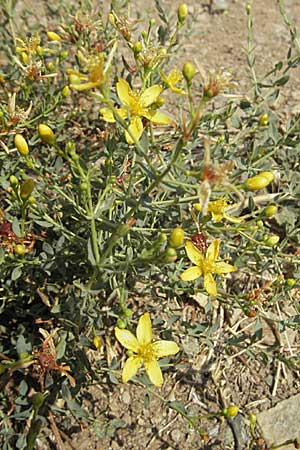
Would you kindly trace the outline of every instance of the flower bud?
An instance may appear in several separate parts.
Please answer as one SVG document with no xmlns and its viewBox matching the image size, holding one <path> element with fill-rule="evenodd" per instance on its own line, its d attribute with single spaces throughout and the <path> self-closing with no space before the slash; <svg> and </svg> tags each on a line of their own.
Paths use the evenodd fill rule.
<svg viewBox="0 0 300 450">
<path fill-rule="evenodd" d="M 27 142 L 24 137 L 20 134 L 16 134 L 14 138 L 14 143 L 17 149 L 21 155 L 26 156 L 29 154 L 29 150 Z"/>
<path fill-rule="evenodd" d="M 268 171 L 264 171 L 257 175 L 248 179 L 245 183 L 245 187 L 249 190 L 259 190 L 264 188 L 268 186 L 274 179 L 274 175 L 272 172 Z"/>
<path fill-rule="evenodd" d="M 79 76 L 75 74 L 71 74 L 68 76 L 70 85 L 79 85 L 81 82 L 81 80 Z"/>
<path fill-rule="evenodd" d="M 185 79 L 188 84 L 190 84 L 194 76 L 195 76 L 196 70 L 193 64 L 189 62 L 186 62 L 183 66 L 182 72 Z"/>
<path fill-rule="evenodd" d="M 22 60 L 23 64 L 27 65 L 28 64 L 29 58 L 26 52 L 22 52 L 21 55 Z"/>
<path fill-rule="evenodd" d="M 258 220 L 256 223 L 256 224 L 259 229 L 263 229 L 264 227 L 264 222 L 262 220 Z"/>
<path fill-rule="evenodd" d="M 259 125 L 262 126 L 267 126 L 269 123 L 269 119 L 267 114 L 265 113 L 266 114 L 262 114 L 259 119 Z"/>
<path fill-rule="evenodd" d="M 150 28 L 151 26 L 152 28 L 155 24 L 156 23 L 155 18 L 151 18 L 149 21 Z"/>
<path fill-rule="evenodd" d="M 38 45 L 37 48 L 37 53 L 41 58 L 44 54 L 44 51 L 43 47 L 42 47 Z"/>
<path fill-rule="evenodd" d="M 117 327 L 121 329 L 122 329 L 126 328 L 126 323 L 123 319 L 119 318 L 118 317 L 117 323 Z"/>
<path fill-rule="evenodd" d="M 223 411 L 224 416 L 228 418 L 234 418 L 239 412 L 239 407 L 236 405 L 232 405 L 227 408 L 226 407 Z"/>
<path fill-rule="evenodd" d="M 246 12 L 248 16 L 251 12 L 251 7 L 250 3 L 247 3 L 246 6 Z"/>
<path fill-rule="evenodd" d="M 267 206 L 264 210 L 264 215 L 267 217 L 271 217 L 277 214 L 278 209 L 276 205 L 271 205 Z"/>
<path fill-rule="evenodd" d="M 178 14 L 178 22 L 181 24 L 183 24 L 187 16 L 188 12 L 188 8 L 187 4 L 183 3 L 181 3 L 178 7 L 177 16 Z"/>
<path fill-rule="evenodd" d="M 62 90 L 62 95 L 64 98 L 68 97 L 70 93 L 70 89 L 68 85 L 66 85 Z"/>
<path fill-rule="evenodd" d="M 9 178 L 10 185 L 13 187 L 17 186 L 19 182 L 17 178 L 15 177 L 17 176 L 11 175 Z"/>
<path fill-rule="evenodd" d="M 53 62 L 48 62 L 47 67 L 47 68 L 50 72 L 54 72 L 55 70 L 55 66 Z"/>
<path fill-rule="evenodd" d="M 184 242 L 184 230 L 181 228 L 178 227 L 173 229 L 170 236 L 169 243 L 170 247 L 175 248 L 182 246 Z"/>
<path fill-rule="evenodd" d="M 296 284 L 296 280 L 293 278 L 288 278 L 286 281 L 287 286 L 292 287 Z"/>
<path fill-rule="evenodd" d="M 142 43 L 139 41 L 137 41 L 133 46 L 133 50 L 135 54 L 139 54 L 143 49 Z"/>
<path fill-rule="evenodd" d="M 52 41 L 60 41 L 61 39 L 61 38 L 56 32 L 48 31 L 47 30 L 47 35 L 49 40 Z"/>
<path fill-rule="evenodd" d="M 94 336 L 93 340 L 93 344 L 96 349 L 99 350 L 100 350 L 103 345 L 102 340 L 100 336 Z"/>
<path fill-rule="evenodd" d="M 13 250 L 15 255 L 21 256 L 25 254 L 26 250 L 25 246 L 22 244 L 18 244 L 16 245 L 15 246 Z"/>
<path fill-rule="evenodd" d="M 280 237 L 277 235 L 268 235 L 270 236 L 266 236 L 264 240 L 264 244 L 270 247 L 273 247 L 277 245 L 280 240 Z"/>
<path fill-rule="evenodd" d="M 38 131 L 41 141 L 46 144 L 52 144 L 55 140 L 55 136 L 52 130 L 48 125 L 44 124 L 39 124 L 38 127 Z"/>
<path fill-rule="evenodd" d="M 23 200 L 27 200 L 30 196 L 34 188 L 34 181 L 32 178 L 28 178 L 21 184 L 20 191 L 20 196 Z"/>
</svg>

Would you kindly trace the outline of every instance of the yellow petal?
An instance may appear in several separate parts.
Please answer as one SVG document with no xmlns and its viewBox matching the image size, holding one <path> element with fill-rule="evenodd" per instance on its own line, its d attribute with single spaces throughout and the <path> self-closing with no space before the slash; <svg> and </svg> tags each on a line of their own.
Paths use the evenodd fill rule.
<svg viewBox="0 0 300 450">
<path fill-rule="evenodd" d="M 141 94 L 140 99 L 141 104 L 143 107 L 147 107 L 156 101 L 162 90 L 162 87 L 158 85 L 155 85 L 148 88 Z"/>
<path fill-rule="evenodd" d="M 211 273 L 209 273 L 204 275 L 204 288 L 205 288 L 209 295 L 216 296 L 217 294 L 217 290 L 215 281 Z"/>
<path fill-rule="evenodd" d="M 161 124 L 170 124 L 172 121 L 172 119 L 168 116 L 166 114 L 162 113 L 159 111 L 145 111 L 143 115 L 149 120 L 154 123 Z"/>
<path fill-rule="evenodd" d="M 126 131 L 125 130 L 125 135 L 127 143 L 131 145 L 135 143 L 135 141 L 139 141 L 140 138 L 143 132 L 143 127 L 142 120 L 138 117 L 133 117 L 130 122 L 130 124 L 128 128 L 128 132 Z"/>
<path fill-rule="evenodd" d="M 152 327 L 151 323 L 150 314 L 149 313 L 145 313 L 140 317 L 137 328 L 136 333 L 138 342 L 140 346 L 150 344 L 152 341 Z"/>
<path fill-rule="evenodd" d="M 126 108 L 120 107 L 122 108 L 118 108 L 114 111 L 116 111 L 116 115 L 120 117 L 119 118 L 123 119 L 123 120 L 127 118 L 128 116 L 128 110 Z"/>
<path fill-rule="evenodd" d="M 153 359 L 152 360 L 144 362 L 145 367 L 148 377 L 149 375 L 150 380 L 155 386 L 160 387 L 163 383 L 163 378 L 161 370 L 157 360 Z"/>
<path fill-rule="evenodd" d="M 192 281 L 198 278 L 202 275 L 202 271 L 199 266 L 194 266 L 185 270 L 180 276 L 180 278 L 184 281 Z"/>
<path fill-rule="evenodd" d="M 142 365 L 142 358 L 141 358 L 137 356 L 130 356 L 126 361 L 123 368 L 122 375 L 122 382 L 126 382 L 134 376 Z"/>
<path fill-rule="evenodd" d="M 232 272 L 237 270 L 238 269 L 234 266 L 224 262 L 219 262 L 214 264 L 214 273 L 219 274 L 224 274 Z"/>
<path fill-rule="evenodd" d="M 206 258 L 208 261 L 209 262 L 213 262 L 217 259 L 219 254 L 220 240 L 217 239 L 212 242 L 208 248 L 206 254 Z"/>
<path fill-rule="evenodd" d="M 225 216 L 224 214 L 220 213 L 211 212 L 212 217 L 215 222 L 220 222 Z"/>
<path fill-rule="evenodd" d="M 71 83 L 70 88 L 75 90 L 78 91 L 82 91 L 91 89 L 96 87 L 100 84 L 97 82 L 86 82 L 88 83 L 76 84 L 72 84 Z"/>
<path fill-rule="evenodd" d="M 238 223 L 242 222 L 243 219 L 237 217 L 231 216 L 225 213 L 224 214 L 224 218 L 225 218 L 229 221 L 233 223 Z"/>
<path fill-rule="evenodd" d="M 178 345 L 173 341 L 168 341 L 160 340 L 162 341 L 157 341 L 152 344 L 152 348 L 153 348 L 157 357 L 157 358 L 166 357 L 164 356 L 174 355 L 178 353 L 179 349 Z"/>
<path fill-rule="evenodd" d="M 118 341 L 127 349 L 131 350 L 136 353 L 137 353 L 139 349 L 139 345 L 138 341 L 134 335 L 129 331 L 124 329 L 120 329 L 116 327 L 115 330 L 115 334 Z"/>
<path fill-rule="evenodd" d="M 188 257 L 193 264 L 198 265 L 202 265 L 202 264 L 204 261 L 204 257 L 200 250 L 191 242 L 193 241 L 187 241 L 185 245 L 185 249 Z"/>
<path fill-rule="evenodd" d="M 109 108 L 105 107 L 104 107 L 100 109 L 99 112 L 103 119 L 104 120 L 107 122 L 113 123 L 115 122 L 115 118 L 113 113 Z"/>
<path fill-rule="evenodd" d="M 129 85 L 125 79 L 120 78 L 116 84 L 118 96 L 123 105 L 129 106 L 132 100 L 132 91 Z"/>
</svg>

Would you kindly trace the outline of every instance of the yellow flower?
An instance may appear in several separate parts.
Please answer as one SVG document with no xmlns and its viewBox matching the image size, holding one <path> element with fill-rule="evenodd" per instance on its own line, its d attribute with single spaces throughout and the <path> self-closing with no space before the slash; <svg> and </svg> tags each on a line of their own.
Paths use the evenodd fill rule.
<svg viewBox="0 0 300 450">
<path fill-rule="evenodd" d="M 225 198 L 219 198 L 218 200 L 212 201 L 208 203 L 207 212 L 211 213 L 212 217 L 215 222 L 219 222 L 223 219 L 226 219 L 231 222 L 236 223 L 240 223 L 242 219 L 228 215 L 225 211 L 231 208 L 228 204 Z M 202 207 L 200 203 L 196 203 L 193 205 L 196 210 L 200 212 L 202 209 Z"/>
<path fill-rule="evenodd" d="M 104 58 L 102 53 L 91 55 L 88 58 L 81 54 L 81 61 L 85 63 L 86 69 L 89 74 L 83 74 L 77 71 L 71 69 L 67 70 L 70 79 L 72 80 L 72 75 L 78 76 L 79 80 L 83 80 L 85 82 L 78 84 L 71 84 L 70 87 L 75 90 L 82 91 L 98 87 L 104 84 L 105 80 L 104 67 L 103 69 L 104 62 Z"/>
<path fill-rule="evenodd" d="M 118 96 L 123 106 L 115 111 L 122 119 L 128 118 L 130 122 L 129 123 L 128 131 L 125 132 L 126 141 L 130 144 L 132 144 L 140 139 L 143 131 L 143 125 L 142 118 L 146 118 L 151 122 L 159 124 L 167 124 L 171 123 L 171 119 L 164 114 L 158 111 L 154 105 L 158 98 L 162 90 L 162 87 L 158 85 L 154 85 L 141 92 L 136 92 L 132 91 L 128 83 L 123 79 L 121 77 L 117 83 L 117 90 Z M 100 113 L 105 121 L 110 122 L 116 122 L 115 117 L 112 111 L 108 108 L 101 108 Z"/>
<path fill-rule="evenodd" d="M 145 313 L 140 317 L 136 331 L 136 337 L 128 330 L 115 327 L 115 336 L 122 345 L 133 353 L 126 361 L 122 373 L 122 378 L 123 382 L 126 382 L 134 376 L 144 362 L 145 369 L 152 383 L 156 386 L 161 386 L 163 382 L 163 378 L 161 370 L 157 360 L 162 357 L 176 354 L 180 349 L 174 341 L 153 341 L 151 320 L 149 313 Z"/>
<path fill-rule="evenodd" d="M 219 252 L 220 240 L 214 240 L 207 249 L 206 254 L 204 254 L 190 241 L 186 242 L 185 248 L 188 256 L 191 261 L 195 265 L 185 270 L 181 275 L 181 279 L 184 281 L 191 281 L 196 279 L 202 275 L 204 278 L 204 287 L 209 295 L 216 296 L 217 292 L 216 284 L 212 274 L 225 274 L 237 270 L 236 267 L 233 266 L 224 262 L 215 262 L 218 258 Z"/>
<path fill-rule="evenodd" d="M 160 73 L 162 81 L 175 93 L 180 94 L 185 94 L 184 90 L 183 90 L 179 88 L 175 85 L 183 79 L 181 72 L 175 69 L 173 69 L 168 76 L 162 71 Z"/>
</svg>

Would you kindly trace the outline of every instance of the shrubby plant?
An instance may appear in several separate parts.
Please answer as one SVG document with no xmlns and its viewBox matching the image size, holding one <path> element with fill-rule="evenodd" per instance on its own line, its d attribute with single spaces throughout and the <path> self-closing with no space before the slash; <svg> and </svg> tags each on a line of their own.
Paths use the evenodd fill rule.
<svg viewBox="0 0 300 450">
<path fill-rule="evenodd" d="M 174 299 L 181 305 L 198 294 L 205 295 L 205 312 L 209 318 L 215 308 L 240 309 L 245 316 L 257 318 L 251 342 L 260 337 L 262 319 L 283 294 L 288 296 L 297 281 L 298 207 L 294 201 L 300 190 L 293 169 L 299 148 L 298 117 L 290 118 L 283 132 L 276 116 L 269 106 L 288 79 L 287 72 L 299 63 L 299 54 L 290 52 L 287 60 L 276 64 L 266 83 L 253 76 L 254 96 L 217 102 L 224 92 L 229 93 L 238 88 L 227 72 L 213 69 L 207 73 L 193 61 L 173 62 L 173 53 L 179 51 L 188 17 L 188 5 L 180 3 L 174 22 L 170 22 L 160 3 L 156 2 L 160 23 L 151 18 L 146 24 L 126 16 L 125 9 L 113 1 L 108 15 L 84 6 L 76 13 L 76 6 L 65 4 L 65 22 L 53 22 L 49 29 L 28 29 L 19 35 L 13 19 L 13 3 L 4 1 L 1 7 L 3 14 L 0 31 L 5 42 L 6 64 L 0 77 L 1 171 L 0 277 L 1 283 L 1 414 L 3 423 L 1 437 L 3 449 L 33 449 L 46 422 L 55 430 L 54 418 L 76 416 L 84 421 L 87 413 L 81 406 L 83 388 L 91 381 L 117 384 L 128 381 L 157 386 L 163 383 L 162 369 L 174 373 L 182 358 L 181 336 L 174 325 L 177 319 L 160 322 L 153 342 L 150 313 L 155 316 L 154 288 L 159 287 L 169 301 L 165 314 L 173 319 Z M 115 343 L 115 356 L 110 366 L 101 356 L 95 365 L 89 354 L 102 351 L 107 335 Z M 178 402 L 165 403 L 182 415 L 207 440 L 207 435 Z M 249 47 L 248 54 L 249 67 L 254 75 L 251 14 L 248 6 Z M 231 419 L 240 411 L 237 405 L 230 405 L 220 415 Z M 275 324 L 283 328 L 298 326 L 297 318 Z M 137 373 L 143 362 L 150 381 Z M 272 294 L 267 300 L 261 300 L 260 293 L 269 288 Z M 124 364 L 125 355 L 117 340 L 130 352 Z M 68 408 L 58 408 L 62 399 Z M 138 320 L 136 338 L 132 332 Z M 156 340 L 160 333 L 169 338 Z"/>
</svg>

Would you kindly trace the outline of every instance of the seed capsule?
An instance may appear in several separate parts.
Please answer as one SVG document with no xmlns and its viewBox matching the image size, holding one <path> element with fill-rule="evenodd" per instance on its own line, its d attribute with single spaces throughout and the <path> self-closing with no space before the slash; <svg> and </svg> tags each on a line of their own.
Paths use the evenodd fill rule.
<svg viewBox="0 0 300 450">
<path fill-rule="evenodd" d="M 34 181 L 32 178 L 28 178 L 21 184 L 20 191 L 20 197 L 24 200 L 28 199 L 30 196 L 34 188 Z"/>
</svg>

